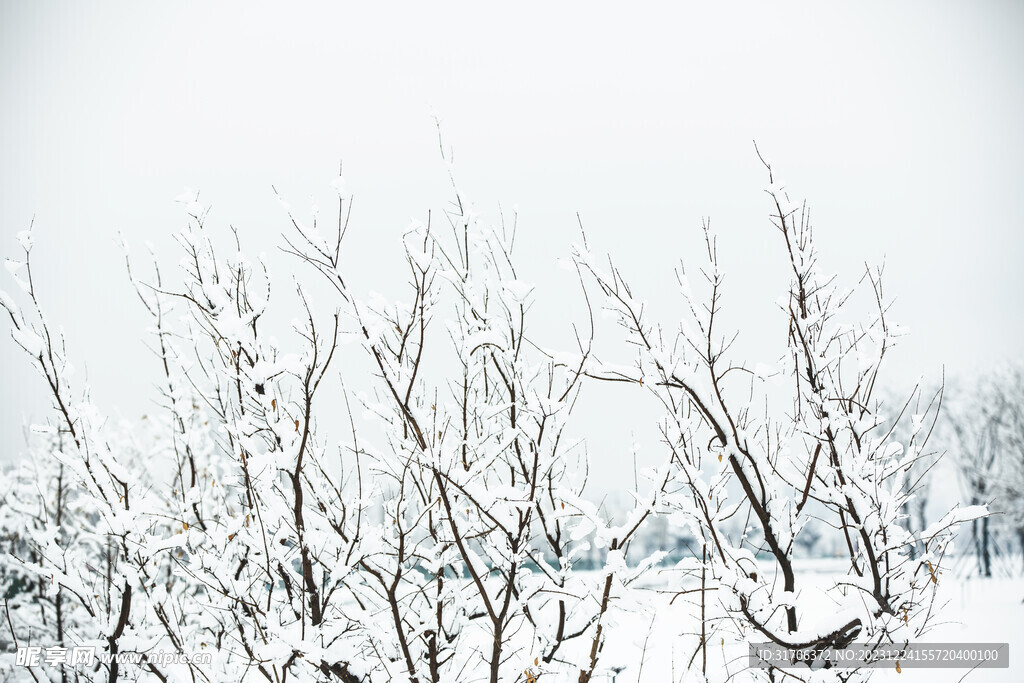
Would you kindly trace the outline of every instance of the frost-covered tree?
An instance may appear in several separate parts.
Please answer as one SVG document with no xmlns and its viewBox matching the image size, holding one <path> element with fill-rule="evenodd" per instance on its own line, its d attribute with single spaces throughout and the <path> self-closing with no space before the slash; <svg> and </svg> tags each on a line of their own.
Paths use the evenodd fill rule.
<svg viewBox="0 0 1024 683">
<path fill-rule="evenodd" d="M 35 604 L 40 616 L 10 621 L 11 640 L 99 645 L 103 654 L 143 653 L 139 660 L 99 662 L 72 672 L 87 680 L 137 679 L 411 681 L 523 680 L 543 676 L 592 676 L 598 665 L 603 619 L 623 593 L 611 594 L 612 581 L 624 589 L 658 562 L 658 555 L 630 568 L 624 550 L 651 511 L 641 504 L 622 526 L 610 527 L 584 495 L 587 453 L 564 432 L 584 377 L 590 344 L 582 337 L 574 355 L 546 351 L 526 329 L 533 288 L 517 279 L 512 253 L 515 226 L 488 227 L 466 208 L 459 194 L 445 232 L 417 222 L 402 237 L 410 284 L 408 301 L 360 300 L 348 284 L 341 255 L 349 198 L 339 191 L 339 228 L 328 239 L 293 215 L 284 245 L 301 269 L 294 288 L 301 315 L 294 327 L 297 349 L 282 348 L 265 323 L 272 282 L 262 260 L 245 257 L 237 232 L 224 250 L 195 194 L 183 198 L 189 225 L 176 237 L 183 251 L 179 276 L 168 281 L 155 265 L 149 280 L 138 278 L 138 264 L 128 259 L 131 282 L 152 319 L 152 348 L 163 375 L 159 412 L 130 427 L 114 426 L 73 382 L 65 346 L 42 312 L 31 275 L 32 233 L 23 234 L 24 259 L 9 262 L 27 305 L 3 295 L 14 337 L 40 371 L 52 396 L 56 424 L 48 428 L 63 444 L 40 450 L 42 472 L 15 476 L 5 520 L 13 530 L 29 522 L 35 532 L 9 535 L 13 559 L 4 584 Z M 345 354 L 363 353 L 372 366 L 372 391 L 350 397 L 334 374 Z M 577 573 L 573 565 L 589 548 L 588 537 L 608 547 L 608 570 L 597 579 Z M 45 627 L 51 611 L 87 613 L 93 626 L 82 633 Z M 315 311 L 306 279 L 331 284 L 335 308 L 323 316 Z M 52 486 L 91 511 L 71 518 L 47 507 Z M 344 413 L 325 416 L 317 410 L 327 386 L 341 386 Z M 80 537 L 95 557 L 68 563 Z M 144 654 L 158 650 L 182 655 L 181 661 L 153 661 Z M 327 416 L 343 435 L 320 428 Z"/>
<path fill-rule="evenodd" d="M 586 243 L 576 251 L 576 261 L 616 319 L 635 354 L 632 364 L 594 365 L 587 371 L 598 379 L 639 384 L 653 394 L 664 408 L 658 424 L 674 465 L 671 475 L 681 486 L 657 503 L 695 531 L 703 544 L 706 569 L 718 605 L 740 641 L 759 640 L 797 649 L 843 648 L 854 642 L 900 644 L 924 632 L 931 615 L 940 564 L 957 523 L 984 513 L 978 508 L 955 510 L 933 526 L 911 535 L 900 521 L 915 487 L 909 475 L 923 451 L 935 410 L 903 416 L 912 423 L 906 443 L 897 443 L 885 421 L 888 410 L 902 412 L 903 404 L 885 405 L 878 399 L 884 358 L 900 331 L 889 319 L 880 270 L 868 269 L 860 281 L 875 309 L 861 321 L 851 316 L 846 303 L 856 293 L 840 289 L 838 277 L 822 272 L 806 206 L 793 203 L 766 163 L 773 224 L 791 274 L 788 290 L 779 301 L 779 312 L 787 321 L 787 352 L 776 368 L 764 370 L 729 353 L 737 332 L 721 330 L 719 320 L 725 282 L 714 237 L 705 226 L 708 264 L 700 273 L 708 295 L 697 297 L 682 267 L 676 274 L 688 315 L 669 326 L 657 322 L 611 259 L 596 258 Z M 847 550 L 848 566 L 821 592 L 801 589 L 793 564 L 798 537 L 812 517 L 826 521 Z M 740 537 L 729 533 L 729 519 L 745 519 Z M 860 674 L 848 671 L 834 674 L 839 679 Z M 707 633 L 702 633 L 699 649 L 707 648 Z"/>
</svg>

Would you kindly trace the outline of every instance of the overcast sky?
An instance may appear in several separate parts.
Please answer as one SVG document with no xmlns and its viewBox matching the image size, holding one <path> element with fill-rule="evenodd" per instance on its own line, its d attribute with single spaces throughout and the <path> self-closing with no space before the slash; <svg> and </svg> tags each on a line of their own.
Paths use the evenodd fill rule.
<svg viewBox="0 0 1024 683">
<path fill-rule="evenodd" d="M 1024 254 L 1024 4 L 980 1 L 903 3 L 699 3 L 683 7 L 519 2 L 506 11 L 466 2 L 455 5 L 368 3 L 350 7 L 309 3 L 87 3 L 3 2 L 0 6 L 0 252 L 17 257 L 15 234 L 36 218 L 35 276 L 51 321 L 64 326 L 80 382 L 87 373 L 95 401 L 130 418 L 151 409 L 158 368 L 142 344 L 147 320 L 125 280 L 117 233 L 136 246 L 150 240 L 169 265 L 178 261 L 171 235 L 184 221 L 174 199 L 187 185 L 212 204 L 211 226 L 238 226 L 252 251 L 274 252 L 287 225 L 271 184 L 297 209 L 331 205 L 329 184 L 341 159 L 355 202 L 351 239 L 352 267 L 366 290 L 392 291 L 401 233 L 411 220 L 444 207 L 450 196 L 433 117 L 440 118 L 461 187 L 485 216 L 518 207 L 523 278 L 538 282 L 537 337 L 565 338 L 567 306 L 549 301 L 572 287 L 571 277 L 555 265 L 578 237 L 578 211 L 594 247 L 612 251 L 663 320 L 677 319 L 679 301 L 668 292 L 678 259 L 700 265 L 700 225 L 707 216 L 720 236 L 729 321 L 742 331 L 742 351 L 770 362 L 784 343 L 785 323 L 773 306 L 787 284 L 780 245 L 767 220 L 766 174 L 753 151 L 754 139 L 793 193 L 810 201 L 825 266 L 853 285 L 866 261 L 886 261 L 887 292 L 898 299 L 892 315 L 911 330 L 889 363 L 897 385 L 907 385 L 920 375 L 964 375 L 1024 352 L 1021 258 Z M 46 417 L 43 386 L 12 341 L 0 342 L 0 446 L 4 460 L 22 452 L 21 424 Z M 615 483 L 631 433 L 598 389 L 582 416 L 593 421 L 598 489 Z"/>
</svg>

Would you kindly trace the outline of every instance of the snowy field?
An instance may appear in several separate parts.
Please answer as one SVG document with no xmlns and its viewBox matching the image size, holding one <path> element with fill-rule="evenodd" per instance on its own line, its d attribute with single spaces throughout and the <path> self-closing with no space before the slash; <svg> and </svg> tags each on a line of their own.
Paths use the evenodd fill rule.
<svg viewBox="0 0 1024 683">
<path fill-rule="evenodd" d="M 941 683 L 964 681 L 1006 683 L 1024 680 L 1021 658 L 1024 653 L 1024 578 L 983 578 L 963 576 L 971 568 L 963 563 L 957 569 L 959 575 L 945 574 L 940 597 L 945 602 L 932 624 L 932 629 L 921 642 L 945 643 L 1009 642 L 1010 668 L 970 671 L 966 669 L 927 669 L 903 668 L 901 673 L 886 669 L 876 669 L 869 680 Z M 672 596 L 652 585 L 648 609 L 620 614 L 611 627 L 602 657 L 605 680 L 617 683 L 675 681 L 689 681 L 684 672 L 694 651 L 696 635 L 682 629 L 679 625 L 693 626 L 700 605 L 680 599 L 669 605 Z M 732 676 L 742 672 L 746 665 L 746 652 L 742 645 L 736 649 L 722 648 L 720 638 L 717 648 L 708 649 L 708 671 L 726 671 Z M 839 566 L 829 560 L 817 560 L 800 565 L 797 586 L 812 586 L 823 583 Z M 617 674 L 610 669 L 624 667 Z M 647 652 L 641 659 L 637 652 Z"/>
</svg>

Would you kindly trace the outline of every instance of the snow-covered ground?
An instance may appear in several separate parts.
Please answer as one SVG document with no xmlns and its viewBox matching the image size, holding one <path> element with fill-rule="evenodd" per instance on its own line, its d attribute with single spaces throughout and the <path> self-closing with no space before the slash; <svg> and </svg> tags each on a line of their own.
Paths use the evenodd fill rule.
<svg viewBox="0 0 1024 683">
<path fill-rule="evenodd" d="M 1010 668 L 980 670 L 903 668 L 901 673 L 886 669 L 875 669 L 872 681 L 919 681 L 933 683 L 968 681 L 998 683 L 1024 681 L 1024 580 L 1021 576 L 986 579 L 964 575 L 970 568 L 961 566 L 958 574 L 948 572 L 942 576 L 940 598 L 944 603 L 938 611 L 931 630 L 921 642 L 946 643 L 1009 642 Z M 613 620 L 602 656 L 604 680 L 620 683 L 674 681 L 686 681 L 687 664 L 694 654 L 697 635 L 692 633 L 699 607 L 690 594 L 672 600 L 672 595 L 652 585 L 649 608 L 621 611 Z M 746 667 L 746 651 L 742 646 L 731 647 L 717 639 L 708 650 L 708 669 L 735 675 Z M 797 585 L 810 587 L 825 582 L 839 566 L 828 560 L 815 560 L 800 564 Z M 611 669 L 625 667 L 614 676 Z M 694 661 L 699 671 L 699 653 Z"/>
</svg>

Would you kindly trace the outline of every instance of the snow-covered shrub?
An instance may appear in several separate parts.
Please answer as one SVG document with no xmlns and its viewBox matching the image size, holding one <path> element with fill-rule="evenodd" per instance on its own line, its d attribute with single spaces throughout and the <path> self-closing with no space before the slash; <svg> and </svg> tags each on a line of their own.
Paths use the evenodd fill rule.
<svg viewBox="0 0 1024 683">
<path fill-rule="evenodd" d="M 347 276 L 342 247 L 350 201 L 339 181 L 339 222 L 329 237 L 291 213 L 284 249 L 296 259 L 294 349 L 279 343 L 270 331 L 271 280 L 262 260 L 245 257 L 237 233 L 229 250 L 220 249 L 196 194 L 183 197 L 189 225 L 180 233 L 180 276 L 166 281 L 157 267 L 145 282 L 129 258 L 131 281 L 152 319 L 155 352 L 163 374 L 162 410 L 133 425 L 113 424 L 74 381 L 64 344 L 40 308 L 30 273 L 31 233 L 21 235 L 25 260 L 8 262 L 26 305 L 3 294 L 14 340 L 30 356 L 51 394 L 54 411 L 33 469 L 8 476 L 0 518 L 8 554 L 1 565 L 11 644 L 97 645 L 105 655 L 139 653 L 137 658 L 39 670 L 55 680 L 329 681 L 595 681 L 615 612 L 637 609 L 637 585 L 664 558 L 660 552 L 627 564 L 631 545 L 652 516 L 682 527 L 701 544 L 700 555 L 679 563 L 700 587 L 678 586 L 680 595 L 699 596 L 701 620 L 682 629 L 698 635 L 690 662 L 692 677 L 716 679 L 706 656 L 711 636 L 739 644 L 763 640 L 803 648 L 903 642 L 925 628 L 951 527 L 979 510 L 956 511 L 926 531 L 910 535 L 899 522 L 914 485 L 908 475 L 930 430 L 929 414 L 912 414 L 908 443 L 895 444 L 875 397 L 883 355 L 898 332 L 888 320 L 878 272 L 863 278 L 878 310 L 863 322 L 843 318 L 846 293 L 819 271 L 806 214 L 775 184 L 769 191 L 793 280 L 780 306 L 788 321 L 789 352 L 776 368 L 762 372 L 729 358 L 729 339 L 715 327 L 723 283 L 713 237 L 708 236 L 710 298 L 703 305 L 679 279 L 691 316 L 672 329 L 653 323 L 616 268 L 581 247 L 574 254 L 580 278 L 618 318 L 637 354 L 633 365 L 597 363 L 586 334 L 571 353 L 547 351 L 526 327 L 535 289 L 516 276 L 513 227 L 483 223 L 458 192 L 443 225 L 413 223 L 402 237 L 409 295 L 400 301 L 359 297 Z M 637 383 L 652 392 L 665 408 L 659 424 L 668 452 L 627 514 L 610 522 L 585 495 L 587 452 L 567 435 L 572 411 L 583 384 L 592 379 Z M 802 592 L 792 565 L 799 538 L 812 515 L 839 534 L 850 563 L 821 594 Z M 347 392 L 357 355 L 371 368 L 368 391 Z M 592 554 L 591 544 L 603 549 L 604 565 L 595 573 L 577 572 L 576 562 Z M 325 413 L 322 396 L 334 387 L 346 409 Z M 316 290 L 333 307 L 324 315 L 311 304 Z M 172 662 L 146 656 L 157 651 L 188 656 Z M 827 616 L 812 616 L 819 602 L 828 601 Z"/>
<path fill-rule="evenodd" d="M 703 543 L 702 614 L 711 600 L 719 635 L 740 642 L 768 642 L 795 649 L 844 648 L 853 642 L 884 645 L 904 643 L 922 634 L 930 619 L 942 559 L 957 523 L 984 515 L 984 508 L 957 509 L 927 529 L 911 535 L 900 521 L 916 482 L 908 476 L 922 454 L 938 403 L 926 403 L 921 414 L 902 414 L 906 404 L 888 405 L 878 400 L 884 356 L 901 332 L 889 319 L 880 270 L 868 269 L 861 279 L 874 311 L 860 320 L 851 315 L 848 300 L 857 293 L 841 289 L 838 277 L 821 272 L 806 205 L 792 203 L 783 185 L 773 182 L 768 189 L 774 226 L 791 275 L 788 289 L 778 301 L 779 313 L 787 322 L 787 353 L 774 367 L 742 361 L 729 352 L 737 334 L 759 333 L 755 330 L 725 331 L 719 322 L 725 281 L 714 236 L 705 228 L 708 263 L 700 273 L 709 293 L 703 298 L 695 295 L 682 267 L 676 275 L 688 315 L 670 326 L 656 323 L 610 258 L 597 258 L 586 245 L 577 248 L 575 260 L 622 329 L 636 357 L 632 364 L 589 365 L 586 372 L 600 379 L 639 384 L 655 395 L 664 409 L 658 425 L 675 467 L 671 478 L 680 485 L 657 501 L 659 509 L 690 528 Z M 845 547 L 849 565 L 823 591 L 801 590 L 793 564 L 799 537 L 809 519 L 824 520 Z M 906 443 L 897 443 L 886 426 L 886 410 L 889 418 L 911 422 Z M 706 663 L 709 636 L 704 630 L 696 645 Z M 838 680 L 866 673 L 847 670 L 828 674 Z M 741 534 L 730 533 L 730 521 L 742 519 Z"/>
<path fill-rule="evenodd" d="M 293 217 L 298 235 L 288 243 L 292 251 L 333 285 L 349 323 L 341 332 L 357 337 L 377 370 L 378 390 L 362 402 L 386 440 L 382 447 L 360 446 L 375 483 L 375 497 L 383 500 L 383 524 L 363 544 L 360 568 L 368 577 L 369 601 L 389 606 L 370 638 L 399 646 L 399 653 L 380 660 L 393 678 L 427 681 L 569 677 L 591 675 L 598 663 L 603 617 L 610 607 L 612 579 L 628 586 L 657 562 L 656 556 L 638 567 L 625 566 L 623 550 L 650 512 L 642 507 L 622 528 L 605 525 L 596 506 L 581 496 L 587 462 L 580 447 L 563 437 L 591 351 L 583 339 L 576 354 L 555 354 L 538 347 L 525 330 L 534 287 L 517 279 L 512 251 L 515 229 L 483 225 L 456 190 L 455 209 L 446 215 L 446 230 L 415 222 L 403 236 L 410 291 L 406 302 L 360 302 L 347 283 L 338 261 L 340 235 L 332 244 Z M 608 549 L 608 565 L 598 584 L 573 572 L 574 560 L 588 549 L 587 536 Z M 448 320 L 436 320 L 446 306 L 455 310 Z M 437 381 L 435 366 L 449 367 Z"/>
<path fill-rule="evenodd" d="M 302 317 L 294 325 L 299 348 L 285 351 L 267 329 L 271 281 L 263 262 L 245 257 L 237 233 L 225 259 L 196 195 L 183 197 L 189 225 L 176 237 L 183 251 L 179 278 L 167 281 L 156 266 L 149 281 L 138 279 L 138 263 L 128 258 L 130 280 L 152 319 L 153 345 L 163 376 L 159 412 L 130 427 L 113 426 L 82 388 L 73 389 L 67 353 L 40 308 L 30 273 L 31 233 L 23 235 L 24 261 L 9 262 L 28 306 L 3 295 L 14 338 L 42 372 L 55 408 L 50 447 L 39 449 L 39 470 L 12 477 L 3 519 L 8 529 L 31 528 L 7 535 L 12 559 L 4 564 L 5 585 L 20 591 L 11 638 L 45 644 L 97 644 L 104 654 L 143 653 L 137 660 L 44 669 L 55 680 L 74 673 L 80 679 L 430 681 L 506 680 L 590 676 L 598 664 L 604 616 L 627 587 L 656 564 L 658 557 L 629 568 L 623 551 L 651 511 L 641 506 L 623 527 L 610 527 L 583 494 L 587 464 L 585 450 L 564 436 L 590 350 L 584 340 L 570 357 L 543 350 L 525 331 L 533 288 L 515 277 L 512 230 L 484 225 L 458 198 L 445 239 L 428 225 L 413 224 L 402 238 L 410 276 L 409 301 L 361 300 L 350 290 L 340 256 L 345 221 L 330 239 L 293 216 L 284 244 L 301 268 L 294 288 Z M 374 390 L 350 398 L 336 374 L 355 353 L 371 360 Z M 340 387 L 345 407 L 342 434 L 325 432 L 318 408 L 326 386 Z M 596 579 L 574 571 L 574 564 L 589 548 L 588 538 L 609 548 L 607 569 Z M 309 299 L 311 281 L 330 283 L 335 310 L 319 316 Z M 50 502 L 54 485 L 85 512 L 61 515 Z M 85 626 L 73 629 L 52 626 L 49 614 L 59 608 Z M 189 656 L 169 663 L 144 656 L 155 651 Z"/>
</svg>

